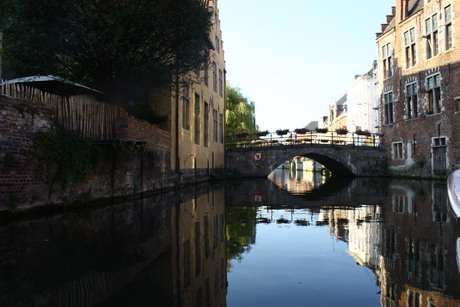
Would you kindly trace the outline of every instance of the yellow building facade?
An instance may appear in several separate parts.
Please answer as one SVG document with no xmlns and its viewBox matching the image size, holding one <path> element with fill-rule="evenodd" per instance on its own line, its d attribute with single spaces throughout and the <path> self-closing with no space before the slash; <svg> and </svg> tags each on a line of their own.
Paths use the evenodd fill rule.
<svg viewBox="0 0 460 307">
<path fill-rule="evenodd" d="M 155 111 L 161 116 L 167 116 L 167 120 L 159 127 L 171 132 L 171 169 L 186 175 L 190 175 L 204 179 L 215 170 L 224 168 L 225 142 L 224 138 L 225 132 L 225 64 L 222 38 L 217 1 L 207 1 L 207 8 L 211 13 L 212 24 L 209 37 L 210 47 L 210 56 L 207 69 L 194 71 L 180 78 L 178 88 L 173 86 L 171 92 L 166 99 L 153 98 Z"/>
</svg>

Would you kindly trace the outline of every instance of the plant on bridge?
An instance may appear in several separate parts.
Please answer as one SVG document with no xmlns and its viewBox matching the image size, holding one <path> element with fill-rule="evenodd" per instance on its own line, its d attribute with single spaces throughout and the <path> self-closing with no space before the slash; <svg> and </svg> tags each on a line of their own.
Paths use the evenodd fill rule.
<svg viewBox="0 0 460 307">
<path fill-rule="evenodd" d="M 256 134 L 256 136 L 261 137 L 267 136 L 269 133 L 269 131 L 267 130 L 263 131 L 258 131 Z"/>
<path fill-rule="evenodd" d="M 280 136 L 288 134 L 289 130 L 290 129 L 278 129 L 277 131 L 276 129 L 276 134 Z"/>
<path fill-rule="evenodd" d="M 317 133 L 327 133 L 328 132 L 328 128 L 317 128 L 315 129 Z"/>
<path fill-rule="evenodd" d="M 245 138 L 249 136 L 249 133 L 246 131 L 240 131 L 242 132 L 238 132 L 236 135 L 237 138 L 241 139 Z"/>
<path fill-rule="evenodd" d="M 348 130 L 343 128 L 338 128 L 340 129 L 336 129 L 335 132 L 338 134 L 344 135 L 348 133 Z"/>
<path fill-rule="evenodd" d="M 355 134 L 359 135 L 370 136 L 371 134 L 369 130 L 362 130 L 358 129 L 360 130 L 356 130 Z"/>
<path fill-rule="evenodd" d="M 298 128 L 293 131 L 297 134 L 305 134 L 309 132 L 309 129 L 305 128 Z"/>
</svg>

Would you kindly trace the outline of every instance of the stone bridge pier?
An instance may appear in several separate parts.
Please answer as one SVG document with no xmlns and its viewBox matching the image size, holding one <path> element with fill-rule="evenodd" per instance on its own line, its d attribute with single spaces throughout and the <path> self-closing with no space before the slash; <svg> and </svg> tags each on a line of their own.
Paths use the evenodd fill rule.
<svg viewBox="0 0 460 307">
<path fill-rule="evenodd" d="M 228 169 L 235 170 L 245 177 L 266 177 L 276 168 L 285 162 L 297 156 L 307 157 L 320 163 L 328 169 L 336 176 L 354 176 L 358 177 L 377 176 L 383 176 L 385 173 L 385 167 L 387 159 L 386 152 L 379 148 L 368 146 L 356 146 L 348 145 L 336 146 L 316 144 L 305 145 L 241 148 L 227 149 L 226 156 L 226 165 Z"/>
</svg>

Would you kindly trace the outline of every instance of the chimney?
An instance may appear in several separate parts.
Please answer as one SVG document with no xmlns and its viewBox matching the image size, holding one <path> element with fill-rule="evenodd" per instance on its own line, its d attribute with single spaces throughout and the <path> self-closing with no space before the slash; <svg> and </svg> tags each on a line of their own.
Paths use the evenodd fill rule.
<svg viewBox="0 0 460 307">
<path fill-rule="evenodd" d="M 400 5 L 401 19 L 400 21 L 404 20 L 408 17 L 409 7 L 409 0 L 400 0 L 401 4 Z"/>
</svg>

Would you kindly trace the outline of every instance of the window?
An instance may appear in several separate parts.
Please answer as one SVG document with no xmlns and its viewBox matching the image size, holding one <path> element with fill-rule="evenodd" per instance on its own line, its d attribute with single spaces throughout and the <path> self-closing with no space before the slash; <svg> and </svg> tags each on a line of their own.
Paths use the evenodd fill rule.
<svg viewBox="0 0 460 307">
<path fill-rule="evenodd" d="M 392 143 L 392 156 L 394 160 L 401 159 L 403 159 L 403 143 L 401 142 L 394 142 L 396 143 Z"/>
<path fill-rule="evenodd" d="M 392 66 L 393 62 L 392 55 L 391 45 L 392 44 L 388 43 L 382 47 L 382 55 L 383 63 L 384 77 L 385 79 L 389 78 L 393 76 Z"/>
<path fill-rule="evenodd" d="M 430 286 L 436 289 L 445 289 L 445 280 L 446 276 L 445 269 L 445 261 L 444 257 L 447 251 L 440 246 L 439 246 L 433 244 L 429 246 L 428 272 L 429 276 L 429 280 Z"/>
<path fill-rule="evenodd" d="M 416 42 L 415 32 L 415 28 L 411 28 L 411 29 L 405 32 L 404 35 L 405 48 L 406 64 L 406 68 L 413 67 L 416 63 L 416 47 L 415 40 Z"/>
<path fill-rule="evenodd" d="M 195 252 L 194 250 L 195 256 L 195 275 L 198 276 L 201 272 L 201 226 L 200 221 L 196 221 L 198 222 L 195 222 Z M 199 305 L 197 306 L 202 306 L 200 305 Z"/>
<path fill-rule="evenodd" d="M 195 119 L 194 123 L 195 129 L 195 144 L 200 144 L 200 97 L 196 92 L 195 94 Z"/>
<path fill-rule="evenodd" d="M 441 102 L 440 79 L 440 74 L 434 74 L 436 75 L 429 76 L 426 80 L 426 85 L 428 98 L 428 108 L 427 113 L 429 114 L 440 113 L 441 111 Z"/>
<path fill-rule="evenodd" d="M 206 101 L 204 104 L 204 123 L 203 127 L 204 133 L 204 146 L 206 146 L 207 148 L 209 141 L 209 105 Z"/>
<path fill-rule="evenodd" d="M 184 284 L 185 286 L 189 286 L 191 282 L 190 274 L 191 272 L 191 268 L 190 257 L 191 253 L 190 244 L 190 240 L 186 240 L 188 241 L 183 242 L 183 274 Z"/>
<path fill-rule="evenodd" d="M 213 112 L 213 140 L 214 142 L 218 142 L 218 113 L 216 109 L 214 109 Z"/>
<path fill-rule="evenodd" d="M 220 41 L 218 37 L 216 35 L 215 38 L 215 45 L 217 46 L 215 46 L 217 53 L 220 53 Z"/>
<path fill-rule="evenodd" d="M 432 221 L 437 222 L 446 223 L 450 222 L 449 215 L 449 202 L 448 195 L 445 191 L 445 188 L 442 182 L 433 182 L 432 211 Z"/>
<path fill-rule="evenodd" d="M 206 62 L 204 70 L 204 82 L 205 86 L 208 86 L 209 72 L 209 64 Z"/>
<path fill-rule="evenodd" d="M 418 91 L 416 82 L 411 84 L 407 85 L 406 84 L 405 94 L 405 98 L 407 119 L 413 119 L 418 117 L 418 108 L 417 91 Z"/>
<path fill-rule="evenodd" d="M 444 11 L 445 21 L 445 46 L 446 50 L 448 50 L 452 48 L 452 22 L 451 5 L 445 7 Z"/>
<path fill-rule="evenodd" d="M 223 96 L 223 73 L 221 69 L 219 69 L 219 94 L 222 98 Z"/>
<path fill-rule="evenodd" d="M 393 108 L 394 110 L 393 103 L 393 93 L 391 92 L 389 92 L 384 94 L 384 123 L 386 124 L 390 124 L 394 123 L 394 113 Z"/>
<path fill-rule="evenodd" d="M 407 269 L 409 278 L 411 277 L 420 278 L 421 276 L 421 259 L 420 242 L 415 240 L 411 238 L 406 238 L 407 246 Z"/>
<path fill-rule="evenodd" d="M 213 62 L 212 65 L 212 71 L 213 77 L 212 75 L 213 81 L 213 89 L 216 93 L 217 91 L 217 66 L 215 62 Z"/>
<path fill-rule="evenodd" d="M 183 88 L 182 107 L 183 107 L 182 111 L 182 115 L 183 129 L 188 130 L 190 129 L 190 109 L 189 90 L 189 85 L 184 83 Z"/>
<path fill-rule="evenodd" d="M 418 307 L 422 306 L 422 299 L 420 293 L 409 290 L 408 292 L 407 301 L 408 299 L 407 306 L 410 307 Z"/>
<path fill-rule="evenodd" d="M 223 143 L 223 139 L 224 141 L 223 134 L 223 114 L 221 113 L 219 113 L 219 141 L 222 145 Z"/>
<path fill-rule="evenodd" d="M 429 59 L 438 54 L 439 50 L 438 45 L 438 16 L 439 15 L 435 14 L 434 15 L 425 20 L 425 28 L 426 50 L 426 58 Z"/>
</svg>

